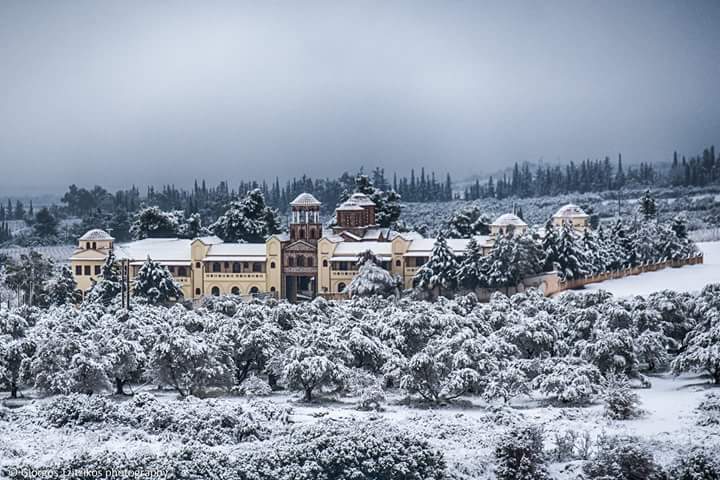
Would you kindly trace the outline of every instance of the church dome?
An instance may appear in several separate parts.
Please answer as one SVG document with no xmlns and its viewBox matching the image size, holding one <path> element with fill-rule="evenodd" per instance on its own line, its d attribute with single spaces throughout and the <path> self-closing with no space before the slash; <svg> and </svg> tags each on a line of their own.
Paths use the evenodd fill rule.
<svg viewBox="0 0 720 480">
<path fill-rule="evenodd" d="M 92 229 L 85 233 L 79 240 L 86 241 L 110 241 L 115 239 L 105 231 L 101 229 Z"/>
<path fill-rule="evenodd" d="M 507 213 L 497 218 L 491 225 L 496 226 L 527 226 L 527 224 L 515 214 Z"/>
<path fill-rule="evenodd" d="M 589 216 L 578 206 L 574 204 L 567 204 L 559 209 L 553 216 L 553 218 L 583 218 Z"/>
<path fill-rule="evenodd" d="M 305 192 L 297 196 L 290 204 L 292 206 L 320 206 L 321 202 L 315 198 L 312 194 Z"/>
</svg>

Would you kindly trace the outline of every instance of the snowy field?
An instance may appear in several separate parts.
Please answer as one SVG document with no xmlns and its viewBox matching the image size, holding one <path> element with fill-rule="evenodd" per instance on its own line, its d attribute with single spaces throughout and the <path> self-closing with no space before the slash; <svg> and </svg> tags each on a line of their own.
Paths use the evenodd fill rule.
<svg viewBox="0 0 720 480">
<path fill-rule="evenodd" d="M 708 283 L 720 282 L 720 242 L 706 242 L 697 244 L 704 254 L 704 263 L 700 265 L 693 265 L 680 268 L 670 268 L 654 272 L 649 272 L 638 275 L 588 285 L 582 290 L 577 292 L 604 290 L 611 292 L 615 297 L 623 297 L 637 295 L 646 295 L 658 291 L 668 289 L 681 292 L 698 292 Z"/>
</svg>

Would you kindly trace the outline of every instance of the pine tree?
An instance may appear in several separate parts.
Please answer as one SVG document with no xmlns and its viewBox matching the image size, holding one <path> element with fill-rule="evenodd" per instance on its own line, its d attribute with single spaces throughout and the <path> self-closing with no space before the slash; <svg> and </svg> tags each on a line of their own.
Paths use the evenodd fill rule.
<svg viewBox="0 0 720 480">
<path fill-rule="evenodd" d="M 575 279 L 584 277 L 589 273 L 588 262 L 585 250 L 576 237 L 573 228 L 567 225 L 563 225 L 558 238 L 556 250 L 560 276 L 564 279 Z"/>
<path fill-rule="evenodd" d="M 69 266 L 64 265 L 61 269 L 58 277 L 50 285 L 48 294 L 50 301 L 53 305 L 58 305 L 73 304 L 79 301 L 79 295 L 77 289 L 77 285 L 71 270 Z"/>
<path fill-rule="evenodd" d="M 122 289 L 121 282 L 122 282 L 120 273 L 114 253 L 111 249 L 108 254 L 101 270 L 101 274 L 100 281 L 93 285 L 92 289 L 86 298 L 87 301 L 93 303 L 98 302 L 104 305 L 108 305 L 120 294 Z"/>
<path fill-rule="evenodd" d="M 650 191 L 651 190 L 646 190 L 644 194 L 639 201 L 639 211 L 643 216 L 647 220 L 654 219 L 657 215 L 657 207 L 656 202 Z"/>
<path fill-rule="evenodd" d="M 468 243 L 465 254 L 460 261 L 458 268 L 457 277 L 458 284 L 469 289 L 473 289 L 478 287 L 483 276 L 483 268 L 485 264 L 481 246 L 473 236 Z"/>
<path fill-rule="evenodd" d="M 558 261 L 558 238 L 557 231 L 551 220 L 548 220 L 544 229 L 544 235 L 542 243 L 542 247 L 545 254 L 544 271 L 552 271 L 556 270 Z"/>
<path fill-rule="evenodd" d="M 458 265 L 455 257 L 447 243 L 443 232 L 440 232 L 435 242 L 430 258 L 417 272 L 415 276 L 416 285 L 420 288 L 426 290 L 434 290 L 437 288 L 441 296 L 443 289 L 448 290 L 454 288 L 457 275 L 457 271 Z"/>
<path fill-rule="evenodd" d="M 183 298 L 181 286 L 175 282 L 172 276 L 165 266 L 159 264 L 148 257 L 138 272 L 133 291 L 135 296 L 146 298 L 148 302 L 155 305 L 168 303 L 175 300 L 179 300 Z"/>
<path fill-rule="evenodd" d="M 376 295 L 385 296 L 397 293 L 399 282 L 386 270 L 376 264 L 371 258 L 362 262 L 357 274 L 348 286 L 346 291 L 352 296 L 372 296 Z"/>
</svg>

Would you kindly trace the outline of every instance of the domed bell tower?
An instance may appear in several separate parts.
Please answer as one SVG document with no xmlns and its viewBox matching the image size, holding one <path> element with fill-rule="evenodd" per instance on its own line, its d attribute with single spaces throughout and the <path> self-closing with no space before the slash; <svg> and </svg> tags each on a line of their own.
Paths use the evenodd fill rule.
<svg viewBox="0 0 720 480">
<path fill-rule="evenodd" d="M 320 220 L 320 209 L 321 203 L 312 195 L 308 193 L 303 193 L 290 203 L 291 207 L 291 216 L 289 224 L 290 230 L 290 239 L 292 242 L 302 240 L 315 244 L 322 237 L 322 226 Z"/>
</svg>

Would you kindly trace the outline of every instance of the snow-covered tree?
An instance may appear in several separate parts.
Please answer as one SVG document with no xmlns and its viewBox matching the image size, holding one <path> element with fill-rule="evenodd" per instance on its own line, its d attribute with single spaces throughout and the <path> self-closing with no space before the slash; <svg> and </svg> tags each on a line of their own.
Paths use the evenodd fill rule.
<svg viewBox="0 0 720 480">
<path fill-rule="evenodd" d="M 677 374 L 684 372 L 699 372 L 704 371 L 709 373 L 715 384 L 720 384 L 720 313 L 713 308 L 707 315 L 707 319 L 696 326 L 694 330 L 689 333 L 684 350 L 673 360 L 671 366 L 673 371 Z"/>
<path fill-rule="evenodd" d="M 398 220 L 401 214 L 400 195 L 393 190 L 384 191 L 373 183 L 367 175 L 357 175 L 354 180 L 353 193 L 361 193 L 367 195 L 375 204 L 375 216 L 377 224 L 384 228 L 388 228 L 394 225 Z M 346 190 L 340 195 L 340 201 L 344 202 L 350 197 L 351 193 Z"/>
<path fill-rule="evenodd" d="M 556 398 L 563 403 L 578 404 L 584 404 L 590 401 L 595 394 L 599 393 L 602 378 L 599 369 L 576 357 L 564 357 L 562 358 L 550 358 L 544 361 L 539 375 L 532 380 L 532 388 L 547 396 Z"/>
<path fill-rule="evenodd" d="M 483 398 L 488 401 L 499 399 L 506 404 L 513 398 L 521 394 L 528 393 L 528 378 L 522 369 L 515 365 L 511 364 L 503 368 L 495 370 L 490 374 L 487 381 L 482 394 Z"/>
<path fill-rule="evenodd" d="M 559 267 L 558 272 L 562 279 L 572 279 L 581 278 L 585 276 L 589 273 L 588 262 L 585 251 L 574 230 L 569 225 L 563 225 L 558 238 L 554 253 L 556 256 L 555 262 Z"/>
<path fill-rule="evenodd" d="M 122 289 L 121 282 L 122 282 L 120 272 L 116 262 L 116 258 L 113 251 L 109 251 L 101 270 L 100 280 L 94 284 L 90 292 L 86 297 L 86 301 L 108 305 L 120 294 Z"/>
<path fill-rule="evenodd" d="M 136 317 L 126 310 L 121 310 L 116 313 L 109 313 L 100 318 L 100 329 L 102 337 L 102 353 L 108 363 L 108 375 L 115 387 L 115 393 L 120 395 L 124 394 L 124 386 L 128 383 L 142 380 L 147 364 L 147 355 L 142 344 L 143 336 L 148 334 Z"/>
<path fill-rule="evenodd" d="M 255 189 L 247 193 L 245 197 L 240 200 L 230 202 L 225 212 L 210 227 L 210 231 L 227 242 L 264 242 L 268 236 L 280 232 L 278 212 L 267 205 L 261 190 Z"/>
<path fill-rule="evenodd" d="M 135 216 L 130 228 L 130 233 L 133 238 L 137 240 L 147 238 L 159 238 L 176 237 L 178 233 L 179 224 L 182 217 L 178 218 L 177 212 L 167 212 L 162 210 L 156 206 L 142 208 Z"/>
<path fill-rule="evenodd" d="M 12 261 L 8 261 L 5 267 L 5 283 L 9 288 L 20 292 L 23 302 L 30 306 L 37 305 L 42 306 L 46 304 L 48 300 L 46 287 L 48 281 L 52 276 L 53 266 L 53 262 L 35 250 L 31 250 L 28 254 L 23 253 L 18 260 Z"/>
<path fill-rule="evenodd" d="M 182 220 L 178 227 L 178 236 L 182 238 L 193 239 L 208 234 L 209 230 L 202 225 L 202 219 L 199 213 L 192 213 L 190 216 Z"/>
<path fill-rule="evenodd" d="M 146 298 L 148 302 L 155 305 L 162 304 L 166 304 L 172 301 L 182 299 L 183 295 L 181 287 L 174 279 L 166 267 L 153 261 L 149 256 L 140 268 L 134 283 L 133 294 L 136 296 Z"/>
<path fill-rule="evenodd" d="M 448 236 L 452 238 L 466 238 L 478 235 L 486 235 L 490 233 L 489 226 L 490 220 L 486 215 L 482 214 L 480 208 L 476 206 L 468 206 L 455 211 L 447 222 Z"/>
<path fill-rule="evenodd" d="M 155 342 L 149 355 L 149 363 L 154 379 L 162 384 L 171 386 L 182 396 L 192 395 L 201 396 L 209 386 L 228 387 L 232 385 L 233 371 L 232 361 L 219 343 L 211 338 L 203 331 L 189 331 L 188 326 L 192 328 L 193 314 L 181 312 L 182 307 L 175 306 L 168 312 L 171 321 L 163 323 L 155 332 Z"/>
<path fill-rule="evenodd" d="M 0 384 L 6 384 L 9 388 L 11 398 L 16 398 L 18 392 L 22 363 L 32 355 L 35 346 L 27 336 L 29 326 L 25 319 L 9 310 L 0 308 Z"/>
<path fill-rule="evenodd" d="M 69 266 L 63 265 L 60 270 L 59 274 L 49 283 L 48 290 L 48 295 L 50 303 L 54 305 L 75 304 L 80 300 L 80 296 L 77 290 L 77 286 L 72 272 Z"/>
<path fill-rule="evenodd" d="M 316 389 L 324 387 L 339 387 L 343 385 L 343 368 L 325 355 L 314 355 L 309 351 L 302 349 L 296 349 L 291 352 L 291 361 L 285 366 L 284 373 L 285 380 L 290 389 L 302 391 L 304 395 L 303 400 L 307 402 L 311 401 L 313 397 L 313 393 Z"/>
<path fill-rule="evenodd" d="M 395 278 L 386 270 L 378 265 L 370 259 L 362 262 L 357 274 L 346 288 L 346 292 L 351 296 L 372 296 L 376 295 L 385 296 L 393 295 L 398 293 L 399 280 Z"/>
<path fill-rule="evenodd" d="M 474 237 L 471 237 L 466 250 L 466 254 L 462 257 L 458 266 L 457 275 L 457 281 L 459 285 L 469 289 L 473 289 L 479 286 L 484 274 L 484 268 L 486 264 L 482 252 L 481 246 Z"/>
<path fill-rule="evenodd" d="M 445 238 L 444 234 L 441 231 L 435 241 L 429 260 L 415 273 L 415 281 L 417 286 L 422 289 L 434 291 L 436 288 L 441 296 L 444 288 L 446 290 L 454 289 L 458 265 L 456 259 Z"/>
</svg>

